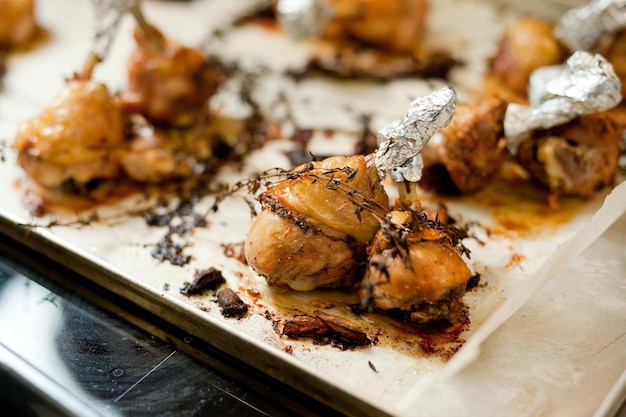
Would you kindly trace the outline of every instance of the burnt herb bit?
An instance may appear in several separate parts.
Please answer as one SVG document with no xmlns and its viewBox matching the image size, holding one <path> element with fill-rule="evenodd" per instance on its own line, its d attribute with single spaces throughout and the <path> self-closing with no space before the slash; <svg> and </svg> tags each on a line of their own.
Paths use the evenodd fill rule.
<svg viewBox="0 0 626 417">
<path fill-rule="evenodd" d="M 185 282 L 183 287 L 180 289 L 180 293 L 187 296 L 199 294 L 203 293 L 206 290 L 214 290 L 220 285 L 226 282 L 220 270 L 210 267 L 211 268 L 200 270 L 196 270 L 193 282 Z"/>
<path fill-rule="evenodd" d="M 236 182 L 228 189 L 221 192 L 216 198 L 211 208 L 213 212 L 217 211 L 221 202 L 243 190 L 257 198 L 270 188 L 284 181 L 300 180 L 308 181 L 312 184 L 318 182 L 323 184 L 327 188 L 338 192 L 348 197 L 356 207 L 361 207 L 360 211 L 367 210 L 376 213 L 388 210 L 379 206 L 377 202 L 370 199 L 361 191 L 353 188 L 350 184 L 357 175 L 357 170 L 348 166 L 337 168 L 316 168 L 312 161 L 292 170 L 287 170 L 280 168 L 271 168 L 253 177 Z M 253 206 L 251 208 L 253 216 L 257 214 Z M 317 160 L 316 156 L 312 155 L 313 162 Z"/>
<path fill-rule="evenodd" d="M 225 317 L 231 317 L 240 318 L 244 316 L 247 312 L 249 307 L 243 301 L 230 287 L 226 287 L 218 292 L 217 297 L 217 302 L 221 310 L 222 315 Z"/>
<path fill-rule="evenodd" d="M 188 263 L 191 259 L 191 257 L 187 255 L 183 255 L 183 250 L 185 249 L 186 245 L 175 244 L 172 239 L 171 234 L 167 234 L 158 242 L 151 253 L 152 257 L 160 261 L 168 261 L 173 265 L 178 266 L 182 266 Z"/>
</svg>

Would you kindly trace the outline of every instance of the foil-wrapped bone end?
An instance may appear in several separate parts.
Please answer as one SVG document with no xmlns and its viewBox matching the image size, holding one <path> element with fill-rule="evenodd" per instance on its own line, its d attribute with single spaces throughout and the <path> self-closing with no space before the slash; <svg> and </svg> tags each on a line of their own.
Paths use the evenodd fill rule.
<svg viewBox="0 0 626 417">
<path fill-rule="evenodd" d="M 330 3 L 323 0 L 278 0 L 276 8 L 277 19 L 281 27 L 289 37 L 297 40 L 320 36 L 335 13 L 334 9 Z"/>
<path fill-rule="evenodd" d="M 406 116 L 402 119 L 394 121 L 379 131 L 378 136 L 378 149 L 375 156 L 375 162 L 379 176 L 383 179 L 388 173 L 394 182 L 417 182 L 421 177 L 423 166 L 421 154 L 423 148 L 433 135 L 442 128 L 448 125 L 454 113 L 457 102 L 456 92 L 450 86 L 445 86 L 426 96 L 414 100 L 410 105 Z"/>
<path fill-rule="evenodd" d="M 95 16 L 95 29 L 92 52 L 102 61 L 107 55 L 114 38 L 117 32 L 122 17 L 133 7 L 139 7 L 139 0 L 92 0 Z"/>
<path fill-rule="evenodd" d="M 507 137 L 507 146 L 512 153 L 516 153 L 518 146 L 529 133 L 537 129 L 546 129 L 566 123 L 581 115 L 595 113 L 612 108 L 619 104 L 622 99 L 621 92 L 621 82 L 615 73 L 611 64 L 601 55 L 578 51 L 573 54 L 564 66 L 551 66 L 538 69 L 531 76 L 529 88 L 530 105 L 509 104 L 504 121 L 505 136 Z"/>
<path fill-rule="evenodd" d="M 572 51 L 589 51 L 597 44 L 604 35 L 626 27 L 626 0 L 594 0 L 586 6 L 570 10 L 563 15 L 555 28 L 555 37 Z"/>
</svg>

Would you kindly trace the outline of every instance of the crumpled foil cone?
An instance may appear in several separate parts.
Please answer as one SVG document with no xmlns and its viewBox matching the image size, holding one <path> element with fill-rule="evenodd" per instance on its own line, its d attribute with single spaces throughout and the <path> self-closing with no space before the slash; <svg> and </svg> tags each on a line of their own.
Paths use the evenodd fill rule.
<svg viewBox="0 0 626 417">
<path fill-rule="evenodd" d="M 449 124 L 456 108 L 457 100 L 456 93 L 452 87 L 445 86 L 426 96 L 416 99 L 410 104 L 407 114 L 403 119 L 394 121 L 379 131 L 377 141 L 379 145 L 375 155 L 375 162 L 378 173 L 381 179 L 385 178 L 388 173 L 395 182 L 401 182 L 405 181 L 416 182 L 421 178 L 423 163 L 421 153 L 424 146 L 437 131 Z"/>
<path fill-rule="evenodd" d="M 133 7 L 140 5 L 140 0 L 92 0 L 94 10 L 96 19 L 95 20 L 96 24 L 92 51 L 97 55 L 99 59 L 104 59 L 108 53 L 108 51 L 119 26 L 122 17 Z"/>
<path fill-rule="evenodd" d="M 563 15 L 555 28 L 554 35 L 571 51 L 576 51 L 580 50 L 587 51 L 591 50 L 605 34 L 613 32 L 622 28 L 626 27 L 626 0 L 594 0 L 586 6 L 570 10 Z"/>
<path fill-rule="evenodd" d="M 621 100 L 621 82 L 615 73 L 611 64 L 601 55 L 578 51 L 569 58 L 566 65 L 552 66 L 540 68 L 531 75 L 529 87 L 529 106 L 512 103 L 508 105 L 504 121 L 504 128 L 507 139 L 507 146 L 512 153 L 516 153 L 519 145 L 529 133 L 537 129 L 545 129 L 564 124 L 581 115 L 595 113 L 615 107 Z"/>
<path fill-rule="evenodd" d="M 317 37 L 321 34 L 332 17 L 335 13 L 331 3 L 323 0 L 278 0 L 276 8 L 277 19 L 281 27 L 289 37 L 297 40 L 306 38 Z"/>
</svg>

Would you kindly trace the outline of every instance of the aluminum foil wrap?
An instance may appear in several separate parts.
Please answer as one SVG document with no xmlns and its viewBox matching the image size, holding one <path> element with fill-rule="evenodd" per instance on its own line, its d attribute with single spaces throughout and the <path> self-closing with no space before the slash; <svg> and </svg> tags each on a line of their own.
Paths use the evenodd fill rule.
<svg viewBox="0 0 626 417">
<path fill-rule="evenodd" d="M 301 39 L 319 36 L 323 31 L 334 14 L 334 9 L 329 2 L 322 0 L 278 0 L 276 8 L 277 20 L 282 28 L 288 36 L 294 39 Z"/>
<path fill-rule="evenodd" d="M 94 38 L 93 52 L 97 55 L 99 59 L 103 59 L 107 54 L 114 37 L 117 32 L 121 18 L 133 7 L 139 7 L 139 0 L 92 0 L 96 18 L 95 20 L 96 24 Z"/>
<path fill-rule="evenodd" d="M 594 0 L 588 6 L 570 10 L 564 14 L 555 29 L 555 34 L 558 39 L 572 51 L 584 50 L 585 51 L 591 50 L 598 42 L 604 34 L 610 33 L 622 28 L 626 27 L 626 0 Z"/>
<path fill-rule="evenodd" d="M 516 153 L 518 146 L 527 134 L 536 129 L 545 129 L 563 124 L 580 115 L 595 113 L 615 107 L 621 100 L 621 82 L 615 73 L 611 64 L 601 55 L 578 51 L 571 56 L 565 65 L 553 66 L 540 68 L 531 75 L 529 87 L 529 105 L 521 105 L 513 103 L 508 105 L 504 121 L 505 134 L 507 138 L 507 146 L 512 153 Z"/>
<path fill-rule="evenodd" d="M 403 119 L 394 121 L 379 131 L 377 140 L 378 144 L 378 149 L 375 156 L 375 162 L 379 176 L 382 180 L 388 173 L 395 182 L 401 182 L 405 181 L 416 182 L 421 178 L 423 163 L 421 152 L 424 146 L 437 131 L 448 125 L 456 109 L 457 99 L 455 90 L 447 85 L 426 96 L 416 99 L 410 104 L 407 114 Z"/>
</svg>

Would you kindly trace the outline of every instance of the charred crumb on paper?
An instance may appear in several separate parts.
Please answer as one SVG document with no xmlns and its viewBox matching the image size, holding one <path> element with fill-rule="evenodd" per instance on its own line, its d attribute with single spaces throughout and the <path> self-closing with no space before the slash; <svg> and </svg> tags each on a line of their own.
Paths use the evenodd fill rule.
<svg viewBox="0 0 626 417">
<path fill-rule="evenodd" d="M 180 293 L 187 296 L 201 294 L 208 290 L 215 290 L 220 285 L 226 282 L 225 278 L 223 276 L 221 271 L 213 267 L 201 270 L 195 270 L 194 279 L 191 283 L 185 282 L 183 287 L 180 289 Z"/>
<path fill-rule="evenodd" d="M 292 166 L 297 166 L 307 162 L 309 162 L 314 159 L 308 150 L 308 145 L 312 138 L 314 133 L 313 129 L 296 128 L 289 141 L 296 146 L 292 149 L 285 152 Z"/>
<path fill-rule="evenodd" d="M 187 244 L 176 244 L 172 239 L 171 234 L 167 234 L 159 241 L 151 252 L 152 257 L 160 261 L 167 261 L 176 266 L 183 266 L 187 264 L 192 260 L 191 256 L 182 254 L 184 250 L 187 246 Z"/>
<path fill-rule="evenodd" d="M 192 233 L 195 227 L 206 227 L 207 223 L 205 217 L 195 211 L 193 200 L 185 200 L 177 205 L 173 210 L 168 210 L 161 212 L 155 209 L 147 211 L 144 216 L 147 225 L 157 227 L 167 227 L 167 232 L 157 243 L 151 253 L 152 256 L 160 261 L 167 261 L 176 266 L 181 266 L 185 265 L 191 261 L 191 256 L 183 254 L 184 249 L 189 245 L 186 242 L 180 243 L 173 242 L 175 237 L 183 238 Z"/>
<path fill-rule="evenodd" d="M 0 139 L 0 162 L 2 163 L 6 162 L 6 156 L 7 150 L 11 149 L 12 144 L 11 146 L 10 142 L 5 139 Z M 0 92 L 1 90 L 1 81 L 0 83 Z M 1 80 L 1 72 L 0 74 L 0 82 Z M 0 68 L 0 73 L 1 71 L 1 67 Z M 1 61 L 0 64 L 1 65 Z"/>
<path fill-rule="evenodd" d="M 480 273 L 476 273 L 472 275 L 472 277 L 467 281 L 466 286 L 466 291 L 469 291 L 473 289 L 478 287 L 481 281 L 481 277 Z"/>
<path fill-rule="evenodd" d="M 249 308 L 236 292 L 229 287 L 225 287 L 217 293 L 217 302 L 221 310 L 222 316 L 230 318 L 242 318 L 247 313 Z"/>
</svg>

